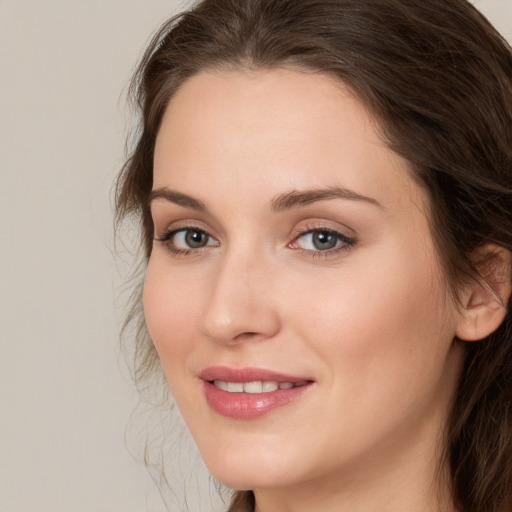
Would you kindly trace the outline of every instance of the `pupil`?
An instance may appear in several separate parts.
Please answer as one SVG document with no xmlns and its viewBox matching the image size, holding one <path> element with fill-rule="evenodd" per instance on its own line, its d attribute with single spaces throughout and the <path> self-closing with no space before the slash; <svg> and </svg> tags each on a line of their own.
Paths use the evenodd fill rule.
<svg viewBox="0 0 512 512">
<path fill-rule="evenodd" d="M 337 237 L 331 233 L 326 231 L 319 231 L 314 233 L 313 238 L 313 243 L 316 249 L 322 250 L 331 249 L 335 247 L 337 242 Z"/>
<path fill-rule="evenodd" d="M 207 235 L 200 231 L 188 230 L 185 236 L 185 240 L 188 246 L 192 248 L 198 248 L 204 246 L 206 242 Z"/>
</svg>

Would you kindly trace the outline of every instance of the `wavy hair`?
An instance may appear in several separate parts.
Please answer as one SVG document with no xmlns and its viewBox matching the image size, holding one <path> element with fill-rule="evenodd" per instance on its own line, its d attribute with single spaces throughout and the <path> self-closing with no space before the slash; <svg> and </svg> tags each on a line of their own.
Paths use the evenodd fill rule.
<svg viewBox="0 0 512 512">
<path fill-rule="evenodd" d="M 202 71 L 214 69 L 268 69 L 287 66 L 328 74 L 347 84 L 378 120 L 387 145 L 409 162 L 414 178 L 430 195 L 430 227 L 453 294 L 462 282 L 486 276 L 474 256 L 476 249 L 491 243 L 512 251 L 512 57 L 511 47 L 467 0 L 204 0 L 188 11 L 166 22 L 151 41 L 134 76 L 131 92 L 140 114 L 140 126 L 132 152 L 118 178 L 116 210 L 118 222 L 134 215 L 141 228 L 141 244 L 146 262 L 151 254 L 153 227 L 147 201 L 152 185 L 153 150 L 160 123 L 170 98 L 188 78 Z M 509 312 L 501 326 L 486 339 L 466 345 L 465 362 L 453 404 L 446 436 L 446 458 L 449 463 L 453 498 L 460 512 L 504 512 L 512 510 L 512 324 Z M 136 378 L 142 383 L 159 371 L 157 355 L 145 329 L 140 300 L 137 294 L 127 324 L 136 323 Z M 235 492 L 229 511 L 244 512 L 254 509 L 254 495 L 249 491 Z"/>
</svg>

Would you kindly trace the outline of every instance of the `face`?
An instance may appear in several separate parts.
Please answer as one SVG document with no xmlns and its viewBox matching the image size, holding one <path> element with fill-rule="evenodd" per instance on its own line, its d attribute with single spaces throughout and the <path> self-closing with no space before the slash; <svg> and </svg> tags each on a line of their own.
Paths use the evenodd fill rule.
<svg viewBox="0 0 512 512">
<path fill-rule="evenodd" d="M 155 227 L 155 239 L 145 282 L 144 305 L 147 324 L 175 398 L 208 467 L 217 479 L 235 489 L 258 489 L 315 485 L 345 476 L 380 474 L 408 461 L 432 463 L 462 358 L 453 341 L 458 317 L 447 290 L 426 217 L 427 197 L 409 176 L 408 165 L 383 144 L 375 121 L 346 87 L 322 75 L 288 70 L 267 71 L 202 73 L 188 80 L 170 101 L 156 141 L 151 209 Z"/>
</svg>

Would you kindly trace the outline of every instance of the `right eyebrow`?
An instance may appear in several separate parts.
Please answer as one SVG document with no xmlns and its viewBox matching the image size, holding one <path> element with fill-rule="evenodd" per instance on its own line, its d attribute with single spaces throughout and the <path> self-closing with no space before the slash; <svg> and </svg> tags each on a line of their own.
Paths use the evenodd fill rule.
<svg viewBox="0 0 512 512">
<path fill-rule="evenodd" d="M 302 191 L 294 190 L 277 196 L 271 203 L 271 210 L 275 212 L 279 212 L 311 204 L 316 202 L 335 199 L 345 199 L 349 200 L 362 201 L 378 207 L 383 210 L 387 209 L 374 198 L 362 195 L 352 190 L 342 187 L 328 187 L 326 188 L 315 189 Z"/>
<path fill-rule="evenodd" d="M 195 210 L 201 212 L 206 212 L 207 210 L 206 205 L 200 201 L 190 196 L 170 189 L 166 187 L 160 187 L 162 188 L 157 188 L 151 191 L 148 197 L 147 202 L 148 206 L 151 206 L 152 202 L 158 199 L 163 199 L 183 207 Z"/>
</svg>

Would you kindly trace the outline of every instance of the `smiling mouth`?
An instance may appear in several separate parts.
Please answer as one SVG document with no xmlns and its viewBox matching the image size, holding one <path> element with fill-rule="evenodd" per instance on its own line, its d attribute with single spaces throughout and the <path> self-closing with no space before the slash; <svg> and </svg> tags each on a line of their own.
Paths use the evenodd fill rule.
<svg viewBox="0 0 512 512">
<path fill-rule="evenodd" d="M 314 380 L 256 368 L 250 368 L 236 369 L 224 367 L 211 367 L 201 372 L 199 376 L 203 383 L 203 391 L 208 406 L 216 413 L 222 416 L 239 420 L 251 420 L 259 418 L 301 399 L 310 390 L 314 388 L 316 383 Z"/>
<path fill-rule="evenodd" d="M 300 399 L 316 386 L 316 381 L 305 376 L 298 376 L 255 367 L 233 368 L 222 366 L 212 366 L 201 371 L 198 376 L 202 384 L 204 396 L 208 405 L 215 413 L 228 418 L 248 420 L 257 419 Z"/>
<path fill-rule="evenodd" d="M 213 385 L 222 390 L 231 393 L 246 393 L 250 394 L 269 393 L 279 390 L 286 390 L 307 385 L 310 381 L 291 382 L 263 381 L 239 382 L 230 382 L 219 380 L 210 381 Z"/>
</svg>

